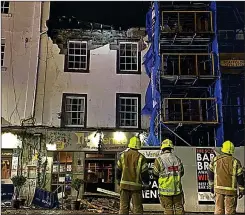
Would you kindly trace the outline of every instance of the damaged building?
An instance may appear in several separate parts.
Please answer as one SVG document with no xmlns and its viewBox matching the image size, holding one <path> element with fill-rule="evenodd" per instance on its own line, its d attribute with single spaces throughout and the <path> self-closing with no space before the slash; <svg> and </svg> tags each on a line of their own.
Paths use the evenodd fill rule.
<svg viewBox="0 0 245 215">
<path fill-rule="evenodd" d="M 40 28 L 37 43 L 36 53 L 31 55 L 39 56 L 37 60 L 36 86 L 30 89 L 34 96 L 30 102 L 33 102 L 33 111 L 25 115 L 21 113 L 21 121 L 11 119 L 12 124 L 1 127 L 4 136 L 12 134 L 22 144 L 19 148 L 25 148 L 24 156 L 29 155 L 29 160 L 25 160 L 24 164 L 20 166 L 20 160 L 15 168 L 25 173 L 29 181 L 37 176 L 38 159 L 43 172 L 45 172 L 45 180 L 39 187 L 52 192 L 62 192 L 66 195 L 75 195 L 70 185 L 72 178 L 83 178 L 86 182 L 81 193 L 87 193 L 96 192 L 97 186 L 112 191 L 116 191 L 115 178 L 115 165 L 118 153 L 125 149 L 130 138 L 135 135 L 147 131 L 149 118 L 140 114 L 144 104 L 144 97 L 148 82 L 148 78 L 144 70 L 143 57 L 147 49 L 145 38 L 145 28 L 115 29 L 111 26 L 94 23 L 88 23 L 69 17 L 61 17 L 56 20 L 49 20 L 49 2 L 39 3 L 40 16 L 36 19 L 40 22 L 35 27 Z M 10 150 L 13 155 L 9 155 L 12 164 L 12 158 L 18 156 L 11 147 L 5 150 Z M 17 173 L 12 172 L 4 183 L 11 183 L 10 177 Z M 3 113 L 4 118 L 9 119 L 8 113 Z M 28 145 L 24 143 L 23 138 L 27 138 Z M 30 109 L 31 105 L 22 104 Z M 29 137 L 23 137 L 23 131 Z M 14 118 L 19 117 L 16 112 Z M 33 190 L 37 183 L 33 183 Z M 37 158 L 41 156 L 43 161 Z M 48 30 L 49 25 L 53 28 Z M 13 170 L 10 166 L 9 171 Z"/>
</svg>

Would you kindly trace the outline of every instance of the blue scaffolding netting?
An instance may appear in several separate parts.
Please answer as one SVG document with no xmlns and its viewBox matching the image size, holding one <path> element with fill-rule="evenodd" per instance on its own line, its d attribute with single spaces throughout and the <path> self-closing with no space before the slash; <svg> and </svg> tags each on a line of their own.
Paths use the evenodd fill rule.
<svg viewBox="0 0 245 215">
<path fill-rule="evenodd" d="M 161 132 L 162 132 L 161 128 L 168 129 L 161 120 L 161 109 L 162 99 L 160 91 L 160 66 L 161 62 L 160 51 L 160 20 L 159 5 L 157 1 L 154 1 L 146 16 L 146 28 L 148 39 L 149 44 L 148 50 L 144 57 L 144 64 L 146 73 L 150 79 L 149 84 L 146 91 L 145 104 L 144 108 L 142 110 L 142 115 L 146 115 L 150 116 L 150 120 L 149 135 L 146 142 L 146 145 L 151 146 L 159 146 L 161 141 Z M 222 108 L 221 75 L 219 67 L 219 55 L 218 48 L 216 14 L 216 2 L 213 2 L 209 5 L 213 15 L 214 37 L 210 50 L 214 55 L 214 63 L 215 73 L 218 78 L 215 82 L 214 92 L 212 96 L 216 98 L 217 105 L 218 111 L 219 123 L 216 129 L 215 135 L 216 135 L 214 142 L 217 147 L 221 146 L 224 140 L 223 121 Z"/>
</svg>

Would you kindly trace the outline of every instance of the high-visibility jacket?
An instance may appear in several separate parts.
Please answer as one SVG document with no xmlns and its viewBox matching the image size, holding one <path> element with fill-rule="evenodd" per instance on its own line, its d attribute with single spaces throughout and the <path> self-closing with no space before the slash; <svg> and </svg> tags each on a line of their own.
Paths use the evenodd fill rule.
<svg viewBox="0 0 245 215">
<path fill-rule="evenodd" d="M 143 185 L 142 180 L 142 176 L 141 178 L 142 173 L 146 173 L 148 176 L 148 166 L 147 161 L 144 155 L 143 156 L 138 150 L 128 149 L 121 153 L 121 154 L 119 159 L 117 163 L 117 169 L 121 172 L 120 177 L 120 187 L 121 189 L 132 190 L 141 190 Z"/>
<path fill-rule="evenodd" d="M 165 196 L 170 196 L 177 195 L 183 192 L 182 187 L 181 178 L 184 174 L 184 168 L 181 160 L 175 155 L 170 152 L 169 152 L 161 154 L 158 158 L 157 157 L 154 163 L 153 174 L 158 177 L 158 180 L 159 194 Z"/>
<path fill-rule="evenodd" d="M 210 163 L 208 173 L 209 183 L 210 187 L 213 187 L 215 192 L 220 194 L 227 195 L 237 195 L 237 184 L 239 185 L 239 189 L 244 192 L 244 185 L 243 170 L 241 164 L 241 162 L 232 156 L 227 154 L 222 154 L 215 157 L 214 158 Z"/>
</svg>

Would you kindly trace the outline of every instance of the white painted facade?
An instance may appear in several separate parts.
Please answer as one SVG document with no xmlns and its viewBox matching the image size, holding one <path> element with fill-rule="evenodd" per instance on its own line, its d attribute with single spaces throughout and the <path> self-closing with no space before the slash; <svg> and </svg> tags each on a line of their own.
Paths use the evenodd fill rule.
<svg viewBox="0 0 245 215">
<path fill-rule="evenodd" d="M 4 53 L 3 64 L 1 68 L 1 103 L 2 117 L 13 125 L 21 125 L 21 120 L 29 118 L 33 115 L 34 101 L 36 85 L 37 70 L 39 49 L 40 31 L 41 11 L 42 3 L 37 1 L 29 2 L 9 1 L 9 9 L 7 13 L 1 13 L 1 45 L 4 46 Z"/>
<path fill-rule="evenodd" d="M 35 119 L 37 124 L 58 127 L 62 124 L 60 118 L 62 107 L 62 93 L 87 94 L 87 128 L 96 127 L 116 128 L 116 93 L 132 93 L 141 94 L 141 110 L 145 104 L 145 93 L 149 82 L 149 78 L 144 71 L 144 66 L 141 64 L 142 72 L 140 75 L 136 74 L 116 74 L 116 62 L 117 50 L 110 50 L 109 44 L 90 51 L 90 60 L 89 73 L 64 72 L 65 56 L 64 54 L 59 54 L 60 50 L 57 45 L 53 43 L 51 39 L 44 35 L 42 38 L 42 53 L 40 61 L 38 84 L 36 111 Z M 142 115 L 141 120 L 141 128 L 148 129 L 149 118 Z M 143 57 L 146 51 L 145 49 L 141 54 L 141 62 L 143 62 Z M 46 49 L 48 52 L 44 53 Z"/>
</svg>

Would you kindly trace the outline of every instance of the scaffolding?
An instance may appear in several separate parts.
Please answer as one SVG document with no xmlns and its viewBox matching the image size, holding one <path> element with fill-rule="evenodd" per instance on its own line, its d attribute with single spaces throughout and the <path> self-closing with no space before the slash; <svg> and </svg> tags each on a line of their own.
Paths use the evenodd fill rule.
<svg viewBox="0 0 245 215">
<path fill-rule="evenodd" d="M 145 56 L 144 63 L 150 82 L 146 94 L 146 104 L 143 109 L 142 114 L 150 115 L 150 133 L 147 141 L 148 145 L 155 146 L 159 145 L 163 138 L 171 138 L 175 143 L 175 145 L 210 146 L 221 146 L 224 138 L 223 129 L 222 102 L 221 86 L 217 36 L 216 13 L 216 2 L 159 2 L 155 1 L 147 14 L 146 27 L 148 37 L 149 47 L 148 51 Z"/>
</svg>

